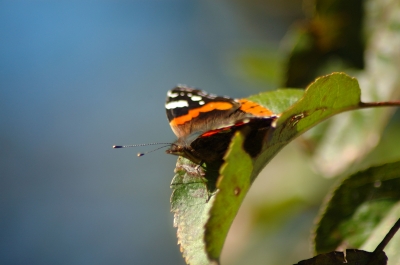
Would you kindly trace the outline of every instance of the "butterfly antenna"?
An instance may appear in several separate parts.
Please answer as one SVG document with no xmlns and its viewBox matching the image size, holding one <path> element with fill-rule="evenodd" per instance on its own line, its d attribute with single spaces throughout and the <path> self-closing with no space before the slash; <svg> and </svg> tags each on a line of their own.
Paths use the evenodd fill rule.
<svg viewBox="0 0 400 265">
<path fill-rule="evenodd" d="M 137 147 L 142 146 L 155 145 L 164 144 L 164 146 L 142 153 L 138 153 L 137 156 L 139 157 L 144 156 L 144 155 L 155 151 L 169 146 L 173 143 L 146 143 L 148 144 L 144 144 L 126 145 L 114 145 L 113 148 L 120 148 Z"/>
<path fill-rule="evenodd" d="M 163 148 L 168 147 L 171 145 L 169 144 L 155 149 L 153 150 L 152 150 L 142 153 L 138 153 L 137 156 L 139 157 L 144 156 L 144 155 L 158 150 Z"/>
</svg>

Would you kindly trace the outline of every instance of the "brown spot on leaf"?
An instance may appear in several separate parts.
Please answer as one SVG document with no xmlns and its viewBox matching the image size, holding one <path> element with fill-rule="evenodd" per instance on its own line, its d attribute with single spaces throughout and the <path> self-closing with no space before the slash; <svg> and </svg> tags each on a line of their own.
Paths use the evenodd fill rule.
<svg viewBox="0 0 400 265">
<path fill-rule="evenodd" d="M 234 195 L 237 196 L 241 193 L 241 189 L 238 187 L 237 186 L 234 190 Z"/>
</svg>

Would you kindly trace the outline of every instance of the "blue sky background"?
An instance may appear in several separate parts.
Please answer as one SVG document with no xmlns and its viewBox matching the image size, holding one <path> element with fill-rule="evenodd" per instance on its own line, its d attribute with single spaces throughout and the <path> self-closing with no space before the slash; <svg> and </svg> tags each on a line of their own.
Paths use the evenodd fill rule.
<svg viewBox="0 0 400 265">
<path fill-rule="evenodd" d="M 180 83 L 198 87 L 213 93 L 241 97 L 258 92 L 259 88 L 229 74 L 229 54 L 240 45 L 277 45 L 290 24 L 270 3 L 271 11 L 267 17 L 246 15 L 239 5 L 223 1 L 182 1 L 0 1 L 0 138 L 1 142 L 0 163 L 0 263 L 5 264 L 184 264 L 176 242 L 175 230 L 169 204 L 170 188 L 176 157 L 165 155 L 162 150 L 137 159 L 136 153 L 149 150 L 153 147 L 117 150 L 110 148 L 114 144 L 125 144 L 175 141 L 175 137 L 170 129 L 165 115 L 164 104 L 167 90 Z"/>
</svg>

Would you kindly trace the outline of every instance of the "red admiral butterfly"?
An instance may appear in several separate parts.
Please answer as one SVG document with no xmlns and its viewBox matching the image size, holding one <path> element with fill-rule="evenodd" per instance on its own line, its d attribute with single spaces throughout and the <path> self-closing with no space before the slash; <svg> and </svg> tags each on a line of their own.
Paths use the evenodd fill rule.
<svg viewBox="0 0 400 265">
<path fill-rule="evenodd" d="M 204 162 L 221 162 L 224 155 L 235 132 L 241 130 L 246 131 L 246 138 L 244 144 L 244 149 L 254 158 L 261 150 L 261 144 L 272 123 L 278 116 L 268 109 L 256 103 L 246 99 L 235 99 L 208 94 L 204 91 L 182 86 L 178 86 L 168 92 L 165 106 L 168 119 L 171 127 L 178 139 L 175 143 L 168 144 L 169 148 L 166 153 L 184 157 L 199 165 Z M 146 144 L 122 146 L 113 146 L 113 148 L 121 148 L 160 144 L 162 143 L 155 143 L 151 144 Z M 146 153 L 139 153 L 139 157 Z M 160 147 L 152 151 L 154 151 L 164 147 Z"/>
<path fill-rule="evenodd" d="M 248 153 L 254 157 L 261 151 L 261 143 L 272 123 L 278 116 L 268 109 L 254 102 L 244 99 L 235 99 L 209 94 L 203 91 L 183 86 L 179 86 L 167 92 L 167 98 L 165 106 L 168 119 L 171 127 L 178 139 L 166 152 L 175 155 L 182 156 L 196 163 L 220 161 L 223 157 L 233 135 L 237 130 L 242 129 L 247 130 L 247 134 L 244 148 Z"/>
</svg>

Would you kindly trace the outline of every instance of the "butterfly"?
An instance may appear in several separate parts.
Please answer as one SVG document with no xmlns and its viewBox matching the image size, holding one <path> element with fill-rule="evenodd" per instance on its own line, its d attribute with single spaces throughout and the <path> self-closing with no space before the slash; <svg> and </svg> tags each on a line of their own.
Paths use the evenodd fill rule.
<svg viewBox="0 0 400 265">
<path fill-rule="evenodd" d="M 239 130 L 246 130 L 247 132 L 244 148 L 252 157 L 256 156 L 261 150 L 261 144 L 267 132 L 271 127 L 271 123 L 279 116 L 267 108 L 247 99 L 236 99 L 210 94 L 204 91 L 184 86 L 178 86 L 168 92 L 165 107 L 168 120 L 172 130 L 177 137 L 177 141 L 170 145 L 166 153 L 185 157 L 195 163 L 200 164 L 204 162 L 212 162 L 222 160 L 224 155 L 235 132 Z"/>
</svg>

